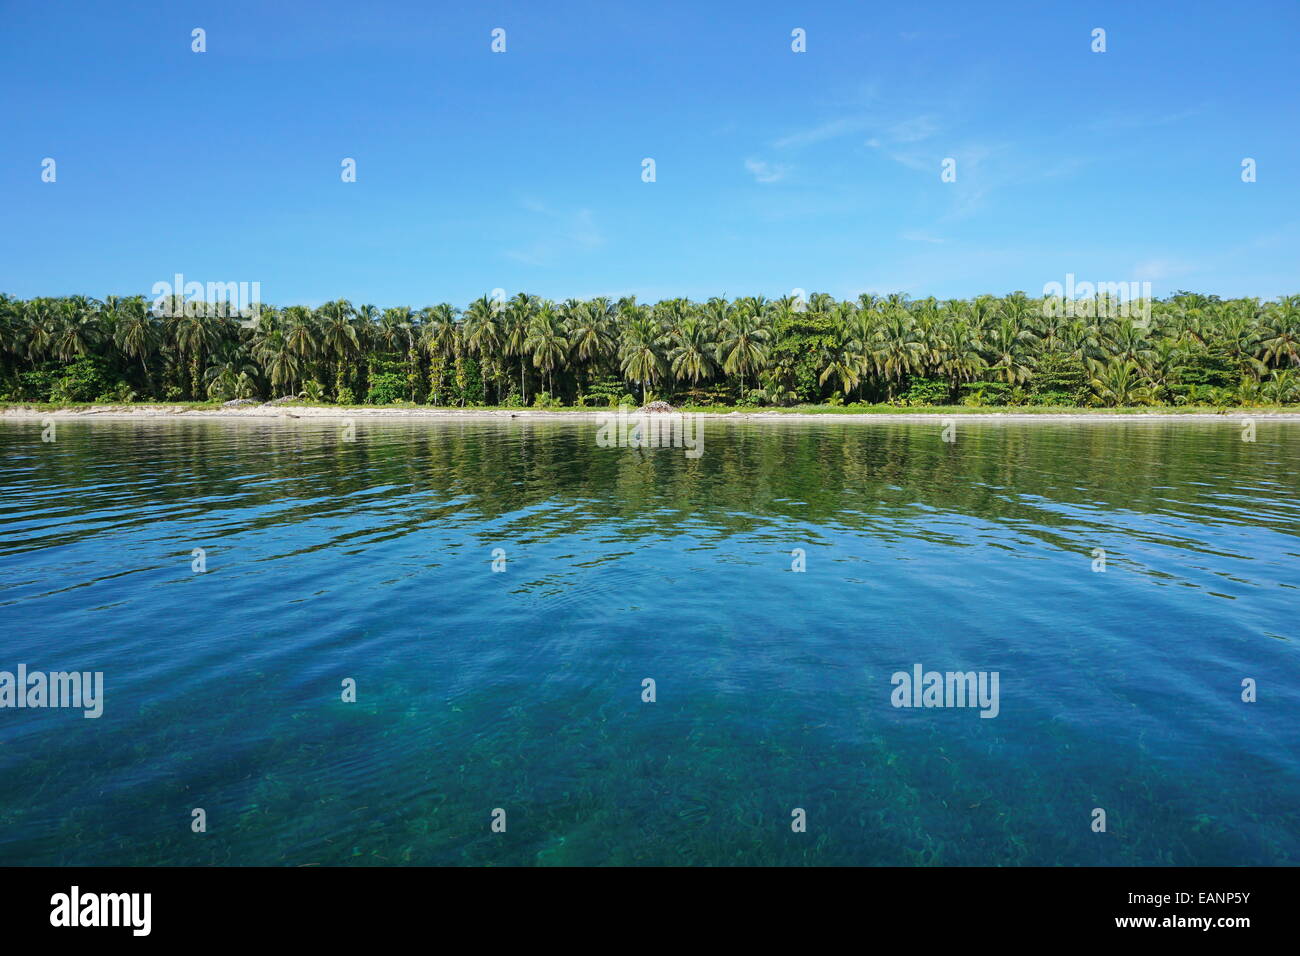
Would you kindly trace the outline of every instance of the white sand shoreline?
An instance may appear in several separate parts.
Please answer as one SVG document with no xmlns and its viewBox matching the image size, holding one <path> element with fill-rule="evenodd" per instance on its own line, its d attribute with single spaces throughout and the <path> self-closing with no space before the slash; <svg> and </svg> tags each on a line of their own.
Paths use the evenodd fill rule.
<svg viewBox="0 0 1300 956">
<path fill-rule="evenodd" d="M 79 420 L 136 421 L 231 421 L 358 420 L 400 422 L 505 421 L 596 421 L 611 413 L 607 408 L 587 411 L 553 411 L 534 409 L 466 409 L 385 407 L 349 409 L 326 406 L 274 406 L 266 405 L 205 409 L 182 409 L 166 405 L 102 406 L 48 410 L 14 406 L 0 411 L 0 421 Z M 757 410 L 752 412 L 692 413 L 704 419 L 749 422 L 832 422 L 860 424 L 870 422 L 935 423 L 947 417 L 966 422 L 1036 423 L 1217 422 L 1248 419 L 1300 423 L 1300 412 L 1257 411 L 1236 409 L 1224 412 L 1061 412 L 1030 413 L 1011 411 L 808 413 Z"/>
</svg>

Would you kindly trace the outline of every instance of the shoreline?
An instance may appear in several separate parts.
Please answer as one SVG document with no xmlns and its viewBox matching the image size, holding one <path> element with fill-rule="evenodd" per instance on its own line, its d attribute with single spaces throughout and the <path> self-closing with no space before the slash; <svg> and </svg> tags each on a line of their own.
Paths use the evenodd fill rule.
<svg viewBox="0 0 1300 956">
<path fill-rule="evenodd" d="M 174 406 L 141 404 L 137 406 L 101 405 L 43 410 L 15 405 L 0 410 L 0 421 L 77 420 L 140 421 L 269 421 L 366 419 L 374 421 L 598 421 L 616 409 L 580 409 L 570 410 L 465 408 L 412 408 L 404 407 L 340 408 L 336 406 L 261 405 L 227 408 L 183 408 Z M 1050 412 L 990 411 L 938 408 L 925 412 L 843 411 L 804 412 L 767 410 L 714 412 L 682 412 L 705 419 L 748 422 L 812 421 L 861 423 L 866 422 L 924 423 L 949 418 L 980 422 L 1028 423 L 1033 422 L 1075 423 L 1239 421 L 1249 419 L 1300 423 L 1300 411 L 1246 410 L 1131 411 L 1089 410 Z"/>
</svg>

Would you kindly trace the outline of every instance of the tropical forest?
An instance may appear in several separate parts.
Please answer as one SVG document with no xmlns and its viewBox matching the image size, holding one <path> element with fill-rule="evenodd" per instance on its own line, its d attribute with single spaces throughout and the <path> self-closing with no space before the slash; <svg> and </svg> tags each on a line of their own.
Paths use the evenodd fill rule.
<svg viewBox="0 0 1300 956">
<path fill-rule="evenodd" d="M 999 407 L 1283 406 L 1300 402 L 1300 295 L 1266 301 L 1179 292 L 1165 299 L 1122 303 L 1105 295 L 1079 300 L 1031 297 L 1022 292 L 960 300 L 864 295 L 846 302 L 821 293 L 802 298 L 669 299 L 646 305 L 631 298 L 552 301 L 526 294 L 480 298 L 462 309 L 449 304 L 381 308 L 340 299 L 316 307 L 257 305 L 241 315 L 220 302 L 116 296 L 20 299 L 0 294 L 0 402 L 47 404 L 160 402 L 243 403 L 285 399 L 315 404 L 474 407 L 602 408 L 660 400 L 685 408 L 936 406 Z"/>
</svg>

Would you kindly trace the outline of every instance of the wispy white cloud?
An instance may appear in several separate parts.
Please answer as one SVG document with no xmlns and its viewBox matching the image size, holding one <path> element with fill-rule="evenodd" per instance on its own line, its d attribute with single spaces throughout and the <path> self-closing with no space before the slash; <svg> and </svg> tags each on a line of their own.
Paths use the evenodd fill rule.
<svg viewBox="0 0 1300 956">
<path fill-rule="evenodd" d="M 903 143 L 917 142 L 929 138 L 935 134 L 939 128 L 935 121 L 929 115 L 920 115 L 894 124 L 889 131 L 889 136 L 894 142 Z"/>
<path fill-rule="evenodd" d="M 771 183 L 781 180 L 788 174 L 790 167 L 785 164 L 775 163 L 750 158 L 745 161 L 745 167 L 758 183 Z"/>
<path fill-rule="evenodd" d="M 831 119 L 814 126 L 788 134 L 775 140 L 772 145 L 778 149 L 802 147 L 837 139 L 850 134 L 868 132 L 872 134 L 866 145 L 876 147 L 886 144 L 901 144 L 917 142 L 930 138 L 940 131 L 939 123 L 932 115 L 925 114 L 899 118 L 881 110 Z"/>
<path fill-rule="evenodd" d="M 1158 282 L 1191 272 L 1193 268 L 1192 264 L 1175 258 L 1152 258 L 1137 263 L 1133 266 L 1131 274 L 1139 281 L 1145 281 Z"/>
<path fill-rule="evenodd" d="M 1130 112 L 1109 114 L 1101 117 L 1088 124 L 1087 128 L 1095 132 L 1116 132 L 1176 124 L 1200 116 L 1208 110 L 1211 104 L 1207 101 L 1187 108 L 1171 112 Z"/>
<path fill-rule="evenodd" d="M 590 209 L 583 208 L 568 212 L 557 211 L 535 200 L 526 199 L 521 202 L 521 206 L 541 219 L 542 235 L 532 242 L 518 248 L 505 250 L 504 256 L 528 265 L 541 266 L 549 265 L 564 257 L 602 247 L 606 241 Z"/>
<path fill-rule="evenodd" d="M 943 244 L 948 241 L 942 238 L 936 237 L 917 230 L 907 230 L 900 234 L 899 238 L 906 241 L 919 242 L 934 244 Z"/>
<path fill-rule="evenodd" d="M 870 129 L 873 123 L 866 117 L 844 117 L 838 119 L 830 120 L 813 127 L 791 133 L 776 140 L 773 144 L 778 149 L 805 146 L 830 140 L 852 133 Z"/>
</svg>

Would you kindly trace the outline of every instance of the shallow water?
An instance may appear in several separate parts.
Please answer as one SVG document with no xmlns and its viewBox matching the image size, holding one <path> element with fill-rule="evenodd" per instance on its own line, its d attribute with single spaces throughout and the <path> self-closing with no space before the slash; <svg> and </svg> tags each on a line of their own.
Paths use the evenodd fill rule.
<svg viewBox="0 0 1300 956">
<path fill-rule="evenodd" d="M 1291 864 L 1300 862 L 1300 693 L 1296 633 L 1300 594 L 1300 425 L 1261 421 L 1254 444 L 1231 422 L 960 424 L 955 444 L 941 441 L 939 424 L 709 422 L 700 459 L 676 449 L 599 448 L 592 422 L 359 423 L 352 443 L 330 422 L 67 422 L 44 444 L 38 422 L 0 424 L 0 669 L 103 671 L 105 712 L 0 709 L 0 864 Z M 975 708 L 894 708 L 892 673 L 933 670 L 999 672 L 999 715 L 985 720 Z M 1241 701 L 1243 678 L 1258 682 L 1258 702 Z M 207 833 L 191 832 L 192 809 L 206 810 Z M 792 809 L 806 810 L 807 833 L 791 832 Z M 490 830 L 494 808 L 506 810 L 506 833 Z M 343 679 L 356 680 L 357 702 L 341 701 Z M 642 702 L 642 679 L 656 680 L 656 702 Z M 1092 832 L 1094 807 L 1106 810 L 1106 833 Z M 205 549 L 206 572 L 192 571 L 192 549 Z M 1093 572 L 1094 548 L 1106 550 L 1106 572 Z M 793 550 L 804 549 L 807 571 L 792 572 Z"/>
</svg>

